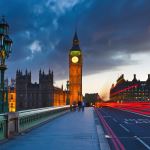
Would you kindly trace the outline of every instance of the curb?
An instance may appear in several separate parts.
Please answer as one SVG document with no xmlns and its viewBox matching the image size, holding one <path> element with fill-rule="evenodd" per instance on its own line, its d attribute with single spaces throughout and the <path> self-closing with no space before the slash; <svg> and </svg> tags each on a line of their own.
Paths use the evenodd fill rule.
<svg viewBox="0 0 150 150">
<path fill-rule="evenodd" d="M 103 128 L 98 119 L 96 112 L 93 110 L 95 119 L 96 129 L 98 138 L 99 148 L 101 150 L 110 150 L 110 147 L 106 138 L 105 135 Z"/>
</svg>

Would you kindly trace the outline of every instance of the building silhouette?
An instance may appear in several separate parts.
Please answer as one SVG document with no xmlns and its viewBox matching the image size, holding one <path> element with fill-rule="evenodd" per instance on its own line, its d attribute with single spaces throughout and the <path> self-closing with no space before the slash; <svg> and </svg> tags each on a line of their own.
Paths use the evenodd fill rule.
<svg viewBox="0 0 150 150">
<path fill-rule="evenodd" d="M 19 110 L 30 109 L 44 107 L 53 106 L 54 101 L 53 94 L 54 96 L 53 78 L 53 72 L 49 70 L 48 74 L 45 74 L 45 72 L 40 70 L 39 73 L 39 84 L 31 82 L 31 72 L 25 71 L 25 75 L 21 70 L 17 70 L 16 75 L 16 109 Z"/>
<path fill-rule="evenodd" d="M 150 74 L 148 74 L 148 77 L 146 81 L 143 81 L 137 80 L 136 75 L 135 73 L 132 81 L 129 81 L 124 79 L 124 75 L 122 74 L 117 80 L 117 81 L 115 85 L 113 84 L 110 90 L 110 99 L 111 101 L 124 102 L 149 102 L 150 100 Z"/>
<path fill-rule="evenodd" d="M 85 96 L 83 97 L 84 103 L 85 101 L 86 106 L 90 106 L 94 105 L 98 102 L 101 102 L 101 99 L 98 93 L 85 93 Z"/>
</svg>

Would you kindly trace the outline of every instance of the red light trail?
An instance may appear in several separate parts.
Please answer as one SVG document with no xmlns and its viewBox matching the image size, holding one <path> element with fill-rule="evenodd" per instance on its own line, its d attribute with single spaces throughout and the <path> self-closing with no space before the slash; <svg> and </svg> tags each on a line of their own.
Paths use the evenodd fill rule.
<svg viewBox="0 0 150 150">
<path fill-rule="evenodd" d="M 150 116 L 150 102 L 136 102 L 126 103 L 122 103 L 110 102 L 110 103 L 108 102 L 106 103 L 98 103 L 97 102 L 96 107 L 111 107 L 116 109 L 128 111 L 144 115 L 146 115 Z"/>
<path fill-rule="evenodd" d="M 118 91 L 111 94 L 111 96 L 115 95 L 122 92 L 132 89 L 139 86 L 138 84 L 134 84 L 134 85 L 128 87 Z"/>
</svg>

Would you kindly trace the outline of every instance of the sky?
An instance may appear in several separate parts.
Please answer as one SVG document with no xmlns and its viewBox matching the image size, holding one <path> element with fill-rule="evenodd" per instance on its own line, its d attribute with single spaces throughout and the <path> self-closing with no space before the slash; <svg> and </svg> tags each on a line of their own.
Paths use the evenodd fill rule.
<svg viewBox="0 0 150 150">
<path fill-rule="evenodd" d="M 83 93 L 98 92 L 103 97 L 108 98 L 109 89 L 112 83 L 114 83 L 121 74 L 124 74 L 126 79 L 132 80 L 133 74 L 137 74 L 137 78 L 141 80 L 147 80 L 147 74 L 150 73 L 149 69 L 150 59 L 149 61 L 150 51 L 150 0 L 11 0 L 0 0 L 0 15 L 4 15 L 10 26 L 10 36 L 13 41 L 12 53 L 10 58 L 7 61 L 8 69 L 6 75 L 7 78 L 15 77 L 16 70 L 19 69 L 25 70 L 27 68 L 32 71 L 32 78 L 33 82 L 38 81 L 38 72 L 40 68 L 46 72 L 47 72 L 49 68 L 54 71 L 55 86 L 60 86 L 65 83 L 68 78 L 68 52 L 72 45 L 72 40 L 76 29 L 77 31 L 80 42 L 80 47 L 83 53 Z"/>
</svg>

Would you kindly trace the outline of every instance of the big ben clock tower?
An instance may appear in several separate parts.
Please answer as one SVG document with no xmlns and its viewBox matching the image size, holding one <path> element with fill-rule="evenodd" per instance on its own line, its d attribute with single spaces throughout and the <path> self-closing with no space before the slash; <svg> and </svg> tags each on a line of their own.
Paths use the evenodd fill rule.
<svg viewBox="0 0 150 150">
<path fill-rule="evenodd" d="M 82 101 L 82 52 L 79 46 L 79 42 L 78 37 L 76 31 L 73 39 L 73 45 L 71 49 L 70 48 L 69 57 L 69 82 L 70 98 L 70 104 L 74 103 L 75 102 L 77 103 L 78 101 Z"/>
</svg>

